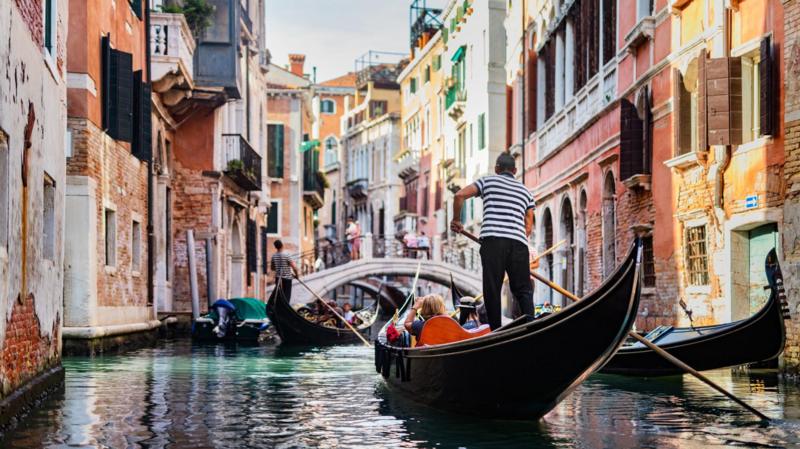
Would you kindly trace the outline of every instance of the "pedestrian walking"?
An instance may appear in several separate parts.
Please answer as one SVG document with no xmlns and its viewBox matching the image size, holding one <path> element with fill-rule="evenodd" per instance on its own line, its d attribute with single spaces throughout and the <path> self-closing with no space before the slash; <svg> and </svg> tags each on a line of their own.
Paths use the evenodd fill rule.
<svg viewBox="0 0 800 449">
<path fill-rule="evenodd" d="M 534 316 L 533 293 L 529 270 L 529 254 L 528 241 L 533 225 L 533 213 L 535 204 L 532 196 L 525 186 L 515 178 L 516 168 L 514 157 L 507 153 L 501 153 L 496 162 L 494 175 L 484 177 L 458 191 L 454 197 L 453 217 L 460 217 L 463 204 L 466 199 L 480 196 L 483 201 L 483 218 L 480 235 L 484 301 L 491 330 L 501 327 L 501 292 L 504 276 L 508 275 L 510 289 L 524 315 Z M 456 232 L 463 231 L 463 225 L 459 219 L 455 218 L 451 221 L 451 229 Z"/>
</svg>

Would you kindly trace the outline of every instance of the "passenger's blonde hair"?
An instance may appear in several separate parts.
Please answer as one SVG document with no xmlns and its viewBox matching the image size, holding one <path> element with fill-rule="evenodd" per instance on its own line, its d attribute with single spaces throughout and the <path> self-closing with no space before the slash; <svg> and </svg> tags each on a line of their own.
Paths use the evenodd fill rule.
<svg viewBox="0 0 800 449">
<path fill-rule="evenodd" d="M 442 296 L 438 294 L 430 294 L 421 298 L 422 302 L 419 313 L 424 319 L 428 319 L 434 316 L 446 314 L 446 312 L 444 300 Z"/>
</svg>

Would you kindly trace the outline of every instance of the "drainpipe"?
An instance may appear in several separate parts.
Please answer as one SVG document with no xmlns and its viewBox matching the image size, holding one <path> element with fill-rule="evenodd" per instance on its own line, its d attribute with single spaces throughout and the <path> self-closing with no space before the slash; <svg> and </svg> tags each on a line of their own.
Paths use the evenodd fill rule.
<svg viewBox="0 0 800 449">
<path fill-rule="evenodd" d="M 155 266 L 155 258 L 153 254 L 155 247 L 154 222 L 153 212 L 154 192 L 154 183 L 155 171 L 153 165 L 152 148 L 151 151 L 151 157 L 148 163 L 147 208 L 147 297 L 148 303 L 152 304 L 154 319 L 158 319 L 158 306 L 154 296 Z M 151 82 L 151 53 L 150 40 L 151 36 L 150 21 L 150 9 L 149 2 L 143 2 L 144 6 L 146 71 L 146 80 L 149 85 Z"/>
</svg>

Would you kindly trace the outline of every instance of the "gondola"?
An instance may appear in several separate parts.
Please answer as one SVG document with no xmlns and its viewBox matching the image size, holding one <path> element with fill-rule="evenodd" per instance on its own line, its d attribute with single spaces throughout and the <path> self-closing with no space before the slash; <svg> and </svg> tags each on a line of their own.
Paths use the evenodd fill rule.
<svg viewBox="0 0 800 449">
<path fill-rule="evenodd" d="M 696 370 L 709 370 L 753 363 L 774 359 L 783 351 L 785 340 L 785 329 L 784 320 L 789 318 L 782 276 L 774 248 L 767 256 L 766 265 L 767 276 L 771 292 L 768 300 L 762 308 L 751 317 L 735 322 L 717 325 L 682 328 L 658 327 L 645 337 Z M 622 347 L 612 359 L 603 367 L 602 372 L 606 373 L 636 376 L 658 376 L 684 373 L 651 350 L 640 343 L 636 343 Z"/>
<path fill-rule="evenodd" d="M 208 314 L 198 318 L 192 323 L 192 338 L 197 341 L 208 342 L 236 342 L 257 343 L 262 332 L 270 325 L 266 315 L 265 305 L 262 301 L 254 298 L 232 298 L 228 300 L 220 299 L 211 306 Z"/>
<path fill-rule="evenodd" d="M 280 336 L 282 344 L 293 345 L 332 345 L 357 343 L 361 342 L 358 336 L 348 328 L 329 327 L 309 321 L 287 302 L 280 288 L 274 288 L 267 305 L 267 315 Z M 371 328 L 377 318 L 378 313 L 371 313 L 357 329 L 364 337 L 369 337 L 371 333 Z"/>
<path fill-rule="evenodd" d="M 390 389 L 419 402 L 453 412 L 499 418 L 538 419 L 549 411 L 564 397 L 611 357 L 624 340 L 635 319 L 640 295 L 640 263 L 641 245 L 637 242 L 611 276 L 597 289 L 579 301 L 564 308 L 561 312 L 530 321 L 522 317 L 486 335 L 453 343 L 409 348 L 390 344 L 387 337 L 388 323 L 379 334 L 375 346 L 375 368 L 384 377 Z"/>
</svg>

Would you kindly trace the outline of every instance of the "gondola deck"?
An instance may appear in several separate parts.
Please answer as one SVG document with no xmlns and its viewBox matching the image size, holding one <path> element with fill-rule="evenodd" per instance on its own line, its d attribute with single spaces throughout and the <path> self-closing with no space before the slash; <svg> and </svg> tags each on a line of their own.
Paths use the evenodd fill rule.
<svg viewBox="0 0 800 449">
<path fill-rule="evenodd" d="M 485 336 L 454 343 L 414 348 L 404 348 L 390 345 L 386 340 L 386 326 L 379 335 L 375 350 L 375 366 L 391 387 L 417 401 L 452 411 L 489 417 L 516 418 L 539 418 L 548 412 L 567 394 L 609 359 L 622 343 L 635 318 L 640 294 L 639 246 L 635 245 L 622 263 L 601 287 L 558 313 L 530 322 L 518 320 Z"/>
</svg>

